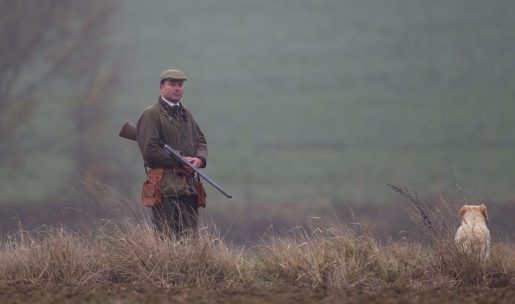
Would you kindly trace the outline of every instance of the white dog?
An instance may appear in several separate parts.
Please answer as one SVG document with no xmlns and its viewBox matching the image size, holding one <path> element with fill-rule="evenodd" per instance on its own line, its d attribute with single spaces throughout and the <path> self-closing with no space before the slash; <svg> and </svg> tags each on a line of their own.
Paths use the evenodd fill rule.
<svg viewBox="0 0 515 304">
<path fill-rule="evenodd" d="M 464 252 L 478 252 L 481 260 L 485 260 L 489 258 L 490 250 L 490 234 L 487 225 L 489 222 L 485 204 L 481 204 L 480 206 L 472 205 L 465 205 L 460 209 L 459 213 L 461 220 L 461 225 L 456 232 L 455 241 L 461 248 Z"/>
</svg>

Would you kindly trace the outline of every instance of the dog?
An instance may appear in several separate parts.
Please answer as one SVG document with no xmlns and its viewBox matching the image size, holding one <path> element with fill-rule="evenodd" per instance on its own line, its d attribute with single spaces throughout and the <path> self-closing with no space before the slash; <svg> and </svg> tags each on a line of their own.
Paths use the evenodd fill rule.
<svg viewBox="0 0 515 304">
<path fill-rule="evenodd" d="M 480 205 L 465 205 L 459 210 L 459 214 L 461 221 L 461 225 L 456 232 L 455 241 L 458 246 L 466 253 L 478 253 L 481 260 L 488 260 L 490 253 L 490 233 L 488 228 L 489 220 L 485 204 Z"/>
</svg>

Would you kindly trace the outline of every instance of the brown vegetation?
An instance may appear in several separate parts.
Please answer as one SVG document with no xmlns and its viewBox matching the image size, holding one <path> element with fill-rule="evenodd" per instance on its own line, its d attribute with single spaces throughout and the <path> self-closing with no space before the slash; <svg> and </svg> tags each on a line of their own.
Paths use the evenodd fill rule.
<svg viewBox="0 0 515 304">
<path fill-rule="evenodd" d="M 357 287 L 371 289 L 394 287 L 409 288 L 424 288 L 466 286 L 494 287 L 511 285 L 515 272 L 515 250 L 504 244 L 495 244 L 489 263 L 483 263 L 473 256 L 467 256 L 460 252 L 450 239 L 442 239 L 438 244 L 426 245 L 420 243 L 394 242 L 382 246 L 358 229 L 339 227 L 292 230 L 280 236 L 271 236 L 255 244 L 240 248 L 230 248 L 219 238 L 204 232 L 198 238 L 178 240 L 161 238 L 147 224 L 136 224 L 129 221 L 122 224 L 107 224 L 100 230 L 86 236 L 55 228 L 33 233 L 21 232 L 2 243 L 0 251 L 0 286 L 6 286 L 23 282 L 32 286 L 50 286 L 61 285 L 84 286 L 104 284 L 131 284 L 168 287 L 198 287 L 212 289 L 235 287 L 263 287 L 276 286 L 326 288 Z"/>
<path fill-rule="evenodd" d="M 196 238 L 170 239 L 155 233 L 149 224 L 128 219 L 106 222 L 95 230 L 79 233 L 66 228 L 46 228 L 29 232 L 22 229 L 6 238 L 0 243 L 0 288 L 8 289 L 12 286 L 23 286 L 29 288 L 54 288 L 51 286 L 140 286 L 144 288 L 199 288 L 211 290 L 260 290 L 264 288 L 278 288 L 312 290 L 365 290 L 369 292 L 398 288 L 405 291 L 472 287 L 483 289 L 496 287 L 515 288 L 515 249 L 507 242 L 494 242 L 489 261 L 483 261 L 478 255 L 461 251 L 454 241 L 456 222 L 454 203 L 443 199 L 436 205 L 429 206 L 405 189 L 394 186 L 395 190 L 407 198 L 411 205 L 410 213 L 416 227 L 421 227 L 425 237 L 416 242 L 406 239 L 382 242 L 371 236 L 366 225 L 357 222 L 349 225 L 315 225 L 299 227 L 280 233 L 270 230 L 259 241 L 251 242 L 239 247 L 231 247 L 219 236 L 203 228 Z"/>
</svg>

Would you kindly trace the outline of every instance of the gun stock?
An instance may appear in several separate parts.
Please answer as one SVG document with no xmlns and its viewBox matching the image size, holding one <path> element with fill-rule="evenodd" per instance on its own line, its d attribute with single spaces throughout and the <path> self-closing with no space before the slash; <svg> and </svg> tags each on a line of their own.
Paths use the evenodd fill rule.
<svg viewBox="0 0 515 304">
<path fill-rule="evenodd" d="M 233 197 L 228 193 L 220 186 L 213 180 L 202 171 L 203 170 L 198 169 L 184 159 L 180 154 L 180 152 L 172 148 L 165 143 L 161 142 L 161 147 L 163 147 L 169 154 L 171 156 L 178 160 L 182 165 L 191 169 L 224 195 L 229 198 Z M 130 140 L 136 141 L 137 127 L 133 124 L 127 121 L 122 127 L 119 133 L 119 136 Z"/>
<path fill-rule="evenodd" d="M 137 130 L 136 126 L 129 122 L 126 122 L 122 127 L 122 128 L 119 133 L 119 136 L 130 140 L 136 141 Z"/>
</svg>

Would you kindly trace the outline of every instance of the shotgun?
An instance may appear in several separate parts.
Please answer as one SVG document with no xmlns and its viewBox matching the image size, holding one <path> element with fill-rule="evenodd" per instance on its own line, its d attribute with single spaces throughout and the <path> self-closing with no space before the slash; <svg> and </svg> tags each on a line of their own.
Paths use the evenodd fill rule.
<svg viewBox="0 0 515 304">
<path fill-rule="evenodd" d="M 198 169 L 183 158 L 180 152 L 174 149 L 165 143 L 161 141 L 160 146 L 166 150 L 170 155 L 172 157 L 179 161 L 182 165 L 191 169 L 224 195 L 228 198 L 230 198 L 233 196 L 228 193 L 220 186 L 213 180 L 202 171 L 203 170 Z M 129 122 L 126 122 L 122 127 L 121 131 L 119 132 L 119 136 L 130 140 L 136 141 L 137 130 L 136 126 Z"/>
</svg>

